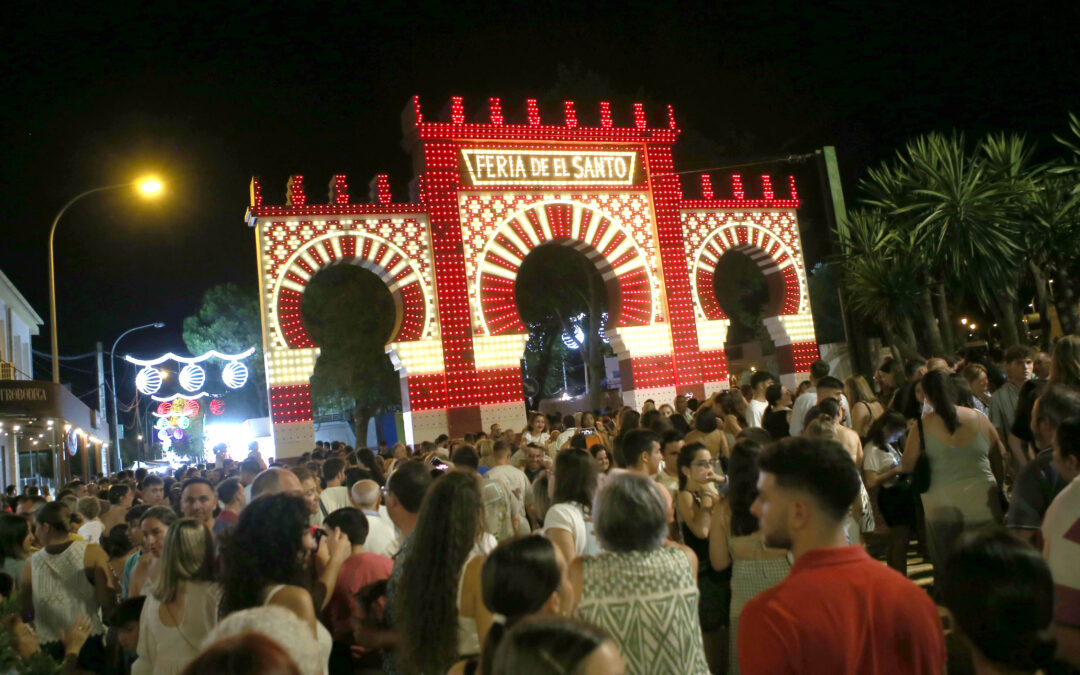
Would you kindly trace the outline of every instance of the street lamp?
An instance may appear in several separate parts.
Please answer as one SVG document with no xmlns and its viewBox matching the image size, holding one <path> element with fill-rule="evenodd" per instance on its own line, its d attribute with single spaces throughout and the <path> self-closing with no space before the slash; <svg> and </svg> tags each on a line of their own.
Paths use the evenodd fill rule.
<svg viewBox="0 0 1080 675">
<path fill-rule="evenodd" d="M 146 177 L 134 181 L 118 184 L 94 188 L 80 193 L 68 201 L 55 216 L 50 231 L 48 245 L 49 267 L 50 326 L 51 338 L 52 380 L 55 384 L 60 382 L 59 370 L 55 275 L 54 252 L 54 237 L 57 226 L 64 213 L 76 202 L 89 195 L 101 192 L 133 187 L 144 197 L 155 197 L 163 191 L 163 185 L 157 178 Z"/>
<path fill-rule="evenodd" d="M 151 328 L 161 328 L 165 325 L 162 321 L 131 328 L 120 335 L 114 342 L 110 351 L 110 361 L 111 383 L 113 403 L 112 436 L 116 448 L 117 456 L 117 465 L 122 471 L 122 457 L 120 451 L 119 436 L 117 394 L 115 372 L 115 352 L 117 345 L 123 337 L 131 333 L 142 329 Z"/>
</svg>

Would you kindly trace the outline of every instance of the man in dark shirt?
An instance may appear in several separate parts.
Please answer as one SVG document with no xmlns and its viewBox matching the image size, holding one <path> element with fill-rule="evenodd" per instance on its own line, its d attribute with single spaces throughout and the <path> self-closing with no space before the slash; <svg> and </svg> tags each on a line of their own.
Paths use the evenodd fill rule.
<svg viewBox="0 0 1080 675">
<path fill-rule="evenodd" d="M 1037 540 L 1044 515 L 1056 495 L 1065 487 L 1066 483 L 1054 465 L 1052 458 L 1052 445 L 1058 426 L 1068 418 L 1080 415 L 1080 393 L 1072 389 L 1060 386 L 1050 386 L 1035 403 L 1031 417 L 1031 427 L 1036 445 L 1040 450 L 1036 458 L 1022 469 L 1013 488 L 1012 499 L 1006 518 L 1006 525 L 1016 536 L 1038 546 Z"/>
</svg>

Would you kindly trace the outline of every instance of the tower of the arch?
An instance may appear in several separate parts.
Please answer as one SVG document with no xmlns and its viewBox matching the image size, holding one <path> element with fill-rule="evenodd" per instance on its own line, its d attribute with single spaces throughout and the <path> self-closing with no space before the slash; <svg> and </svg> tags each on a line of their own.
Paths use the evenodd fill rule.
<svg viewBox="0 0 1080 675">
<path fill-rule="evenodd" d="M 291 177 L 284 206 L 264 205 L 260 183 L 253 179 L 248 221 L 256 231 L 269 396 L 278 454 L 289 458 L 313 447 L 309 380 L 319 353 L 300 320 L 299 306 L 306 284 L 322 267 L 356 263 L 380 276 L 392 294 L 399 315 L 387 349 L 399 371 L 409 434 L 418 442 L 445 432 L 455 436 L 497 423 L 510 428 L 523 426 L 525 413 L 520 364 L 527 336 L 514 299 L 514 278 L 525 259 L 536 246 L 554 244 L 572 247 L 585 255 L 605 279 L 611 312 L 607 336 L 619 357 L 624 402 L 638 408 L 644 399 L 669 400 L 678 392 L 700 397 L 727 386 L 727 361 L 724 350 L 728 323 L 712 289 L 717 260 L 728 250 L 740 250 L 758 263 L 768 282 L 771 298 L 765 322 L 777 346 L 782 380 L 790 383 L 818 357 L 795 211 L 798 205 L 794 182 L 789 179 L 784 198 L 775 197 L 769 176 L 763 177 L 759 197 L 747 198 L 739 176 L 733 177 L 731 198 L 715 199 L 709 176 L 703 176 L 701 198 L 684 199 L 670 152 L 679 135 L 670 107 L 663 125 L 649 126 L 643 106 L 634 105 L 632 126 L 614 126 L 608 104 L 600 104 L 598 126 L 580 126 L 573 102 L 565 102 L 561 124 L 543 124 L 536 101 L 527 101 L 520 124 L 505 119 L 499 99 L 490 99 L 484 122 L 467 122 L 462 100 L 452 99 L 447 120 L 425 120 L 418 98 L 410 102 L 403 115 L 404 138 L 415 159 L 417 202 L 393 203 L 384 175 L 371 181 L 368 201 L 353 202 L 344 176 L 332 177 L 328 204 L 308 203 L 303 176 Z"/>
</svg>

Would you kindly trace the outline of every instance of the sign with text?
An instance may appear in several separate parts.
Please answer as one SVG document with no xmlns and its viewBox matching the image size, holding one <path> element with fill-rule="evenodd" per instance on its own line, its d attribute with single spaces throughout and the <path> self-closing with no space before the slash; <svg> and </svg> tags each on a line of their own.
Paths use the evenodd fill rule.
<svg viewBox="0 0 1080 675">
<path fill-rule="evenodd" d="M 469 184 L 474 186 L 537 185 L 584 185 L 631 186 L 637 182 L 637 151 L 577 150 L 525 150 L 500 148 L 496 149 L 461 149 Z"/>
</svg>

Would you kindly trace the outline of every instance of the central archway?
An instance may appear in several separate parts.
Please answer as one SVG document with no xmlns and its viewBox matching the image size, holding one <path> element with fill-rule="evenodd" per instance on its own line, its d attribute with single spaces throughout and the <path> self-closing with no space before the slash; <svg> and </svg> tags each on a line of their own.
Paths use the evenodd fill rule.
<svg viewBox="0 0 1080 675">
<path fill-rule="evenodd" d="M 597 406 L 603 394 L 601 383 L 604 378 L 604 358 L 609 350 L 606 333 L 616 314 L 610 308 L 619 306 L 618 287 L 614 284 L 606 284 L 596 265 L 564 240 L 554 240 L 535 248 L 525 257 L 515 281 L 515 299 L 518 312 L 529 333 L 525 346 L 525 375 L 536 383 L 537 393 L 531 397 L 534 404 L 540 399 L 550 399 L 560 387 L 562 400 L 584 398 L 592 408 Z"/>
<path fill-rule="evenodd" d="M 479 253 L 473 288 L 479 305 L 477 333 L 484 336 L 526 332 L 514 300 L 514 282 L 525 258 L 533 249 L 547 242 L 556 242 L 578 250 L 599 270 L 605 282 L 616 288 L 617 305 L 612 307 L 613 327 L 648 326 L 659 309 L 653 292 L 654 284 L 646 255 L 625 226 L 600 210 L 574 201 L 547 201 L 534 204 L 506 218 L 492 233 Z"/>
</svg>

